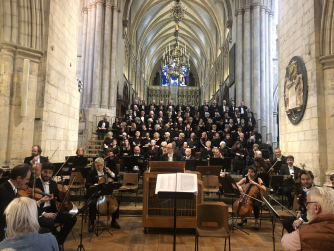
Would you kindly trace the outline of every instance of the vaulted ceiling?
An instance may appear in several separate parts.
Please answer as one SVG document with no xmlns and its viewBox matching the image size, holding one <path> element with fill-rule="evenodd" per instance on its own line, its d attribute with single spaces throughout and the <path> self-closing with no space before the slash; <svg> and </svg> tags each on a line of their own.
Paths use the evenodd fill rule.
<svg viewBox="0 0 334 251">
<path fill-rule="evenodd" d="M 230 26 L 232 21 L 232 15 L 230 0 L 181 0 L 182 5 L 188 8 L 186 12 L 186 16 L 180 23 L 179 37 L 180 47 L 187 45 L 187 50 L 190 55 L 190 58 L 199 78 L 205 76 L 205 71 L 209 69 L 220 53 L 220 48 L 225 40 L 229 30 L 227 26 Z M 155 68 L 159 67 L 163 53 L 169 44 L 174 45 L 175 41 L 174 33 L 175 31 L 175 22 L 171 16 L 170 7 L 176 3 L 172 0 L 126 0 L 123 21 L 130 29 L 129 36 L 129 43 L 134 46 L 136 57 L 140 60 L 142 70 L 144 70 L 145 78 L 148 79 Z"/>
</svg>

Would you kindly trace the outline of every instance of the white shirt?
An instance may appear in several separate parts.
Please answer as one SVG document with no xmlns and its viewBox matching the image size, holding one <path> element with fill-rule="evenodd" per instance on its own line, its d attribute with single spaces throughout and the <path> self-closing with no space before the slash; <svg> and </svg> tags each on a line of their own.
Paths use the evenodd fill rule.
<svg viewBox="0 0 334 251">
<path fill-rule="evenodd" d="M 102 171 L 98 171 L 97 169 L 97 172 L 98 176 L 104 176 L 104 173 L 102 169 Z M 103 178 L 104 177 L 99 177 L 99 179 Z"/>
<path fill-rule="evenodd" d="M 289 166 L 288 165 L 290 174 L 291 175 L 293 176 L 293 180 L 294 178 L 294 169 L 292 165 L 291 167 Z"/>
<path fill-rule="evenodd" d="M 102 125 L 101 129 L 105 129 L 105 122 L 103 122 Z"/>
<path fill-rule="evenodd" d="M 277 161 L 281 161 L 282 156 L 278 157 L 277 156 Z"/>
<path fill-rule="evenodd" d="M 50 190 L 49 185 L 50 184 L 49 181 L 43 181 L 43 179 L 41 179 L 42 185 L 43 185 L 44 193 L 49 194 L 50 194 Z M 48 207 L 52 206 L 51 205 L 51 202 L 50 201 L 46 201 L 44 204 L 43 208 Z"/>
<path fill-rule="evenodd" d="M 239 113 L 244 114 L 244 110 L 242 106 L 241 108 L 241 112 Z"/>
<path fill-rule="evenodd" d="M 37 161 L 33 162 L 33 160 L 30 161 L 30 162 L 32 165 L 36 163 L 40 163 L 40 157 L 39 155 Z"/>
<path fill-rule="evenodd" d="M 13 183 L 9 180 L 8 181 L 12 187 L 13 190 L 16 196 L 17 193 L 17 190 Z"/>
<path fill-rule="evenodd" d="M 139 167 L 138 166 L 134 166 L 133 169 L 133 171 L 139 171 Z M 134 156 L 138 156 L 137 157 L 141 155 L 138 154 L 136 155 L 135 153 Z"/>
<path fill-rule="evenodd" d="M 168 161 L 173 161 L 173 154 L 168 154 Z"/>
</svg>

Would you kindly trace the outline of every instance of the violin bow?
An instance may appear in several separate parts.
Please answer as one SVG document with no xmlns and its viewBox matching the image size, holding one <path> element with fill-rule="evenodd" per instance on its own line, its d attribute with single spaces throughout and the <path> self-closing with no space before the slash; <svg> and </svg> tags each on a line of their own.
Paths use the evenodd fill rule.
<svg viewBox="0 0 334 251">
<path fill-rule="evenodd" d="M 59 169 L 55 175 L 53 176 L 55 177 L 63 167 L 67 162 L 68 161 L 70 157 L 68 158 L 67 159 L 64 163 Z"/>
<path fill-rule="evenodd" d="M 295 213 L 294 215 L 293 212 L 280 203 L 274 198 L 270 195 L 268 196 L 281 206 L 288 212 L 293 216 L 296 217 Z"/>
<path fill-rule="evenodd" d="M 69 192 L 72 185 L 76 177 L 76 175 L 74 175 L 73 177 L 73 181 L 72 179 L 70 186 L 69 184 L 68 191 L 66 193 L 66 195 L 65 195 L 63 200 L 60 206 L 59 207 L 58 212 L 56 214 L 56 218 L 59 213 L 64 203 L 68 192 Z"/>
<path fill-rule="evenodd" d="M 59 149 L 59 145 L 56 150 L 54 152 L 50 158 L 49 160 L 48 158 L 48 162 L 51 162 L 51 158 L 52 159 L 54 155 L 57 151 Z"/>
<path fill-rule="evenodd" d="M 270 169 L 274 167 L 278 161 L 277 159 L 276 161 L 269 169 L 267 173 L 267 175 L 270 171 Z M 283 153 L 280 155 L 283 156 Z"/>
</svg>

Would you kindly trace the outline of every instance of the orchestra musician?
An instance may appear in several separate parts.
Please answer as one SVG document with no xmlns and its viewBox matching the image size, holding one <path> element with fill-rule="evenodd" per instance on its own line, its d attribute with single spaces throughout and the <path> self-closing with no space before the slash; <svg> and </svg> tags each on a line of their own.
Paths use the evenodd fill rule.
<svg viewBox="0 0 334 251">
<path fill-rule="evenodd" d="M 1 184 L 0 187 L 0 241 L 2 241 L 5 237 L 6 218 L 4 214 L 5 210 L 12 200 L 14 200 L 17 195 L 17 189 L 22 188 L 25 184 L 29 182 L 31 175 L 31 166 L 30 166 L 26 164 L 20 164 L 22 165 L 15 166 L 11 171 L 10 176 L 8 181 Z"/>
<path fill-rule="evenodd" d="M 281 150 L 279 148 L 275 148 L 274 151 L 275 156 L 274 157 L 273 161 L 282 161 L 283 163 L 287 163 L 287 157 L 286 157 L 281 154 Z"/>
<path fill-rule="evenodd" d="M 297 187 L 296 191 L 296 195 L 303 198 L 299 198 L 301 202 L 305 202 L 308 194 L 310 191 L 313 186 L 314 188 L 314 176 L 312 172 L 311 171 L 301 170 L 299 173 L 300 178 L 301 186 Z M 297 229 L 301 224 L 308 222 L 307 215 L 304 209 L 304 204 L 302 204 L 297 212 L 297 216 L 295 218 L 294 216 L 286 218 L 283 222 L 283 227 L 290 233 Z"/>
<path fill-rule="evenodd" d="M 268 187 L 270 186 L 271 176 L 269 172 L 268 174 L 268 165 L 265 160 L 261 157 L 256 157 L 254 160 L 254 164 L 257 169 L 258 175 L 258 177 L 262 179 L 263 183 L 266 186 L 264 187 Z"/>
<path fill-rule="evenodd" d="M 294 182 L 295 181 L 298 179 L 298 173 L 300 172 L 300 168 L 293 166 L 294 161 L 294 157 L 290 155 L 288 156 L 287 157 L 287 164 L 282 166 L 279 174 L 282 175 L 291 175 Z M 283 192 L 288 199 L 289 207 L 290 208 L 292 208 L 294 198 L 293 197 L 291 192 L 291 187 L 292 186 L 288 185 L 288 181 L 287 181 L 283 183 L 283 187 L 282 188 Z"/>
<path fill-rule="evenodd" d="M 181 159 L 184 160 L 195 160 L 195 159 L 191 154 L 191 149 L 189 148 L 188 147 L 185 151 L 185 156 Z"/>
<path fill-rule="evenodd" d="M 31 156 L 25 158 L 24 163 L 32 166 L 36 163 L 40 163 L 42 164 L 46 162 L 48 162 L 48 158 L 46 157 L 41 156 L 42 150 L 40 146 L 38 145 L 33 145 L 32 148 L 31 152 Z"/>
<path fill-rule="evenodd" d="M 112 182 L 116 180 L 117 179 L 117 175 L 116 173 L 112 171 L 107 167 L 104 168 L 105 163 L 103 159 L 101 158 L 97 158 L 94 162 L 95 169 L 91 170 L 88 174 L 87 178 L 86 179 L 86 188 L 88 189 L 98 183 L 99 179 L 104 178 L 106 173 L 108 180 L 108 181 Z M 89 206 L 89 219 L 90 221 L 89 232 L 93 232 L 94 228 L 94 221 L 96 220 L 97 206 L 96 208 L 97 200 L 99 198 L 93 198 Z M 119 218 L 119 206 L 117 210 L 114 214 L 113 212 L 112 216 L 111 227 L 118 229 L 120 229 L 120 225 L 115 220 Z"/>
<path fill-rule="evenodd" d="M 59 194 L 59 189 L 57 188 L 57 184 L 52 178 L 54 170 L 54 166 L 51 162 L 47 162 L 42 164 L 42 170 L 40 179 L 36 179 L 35 187 L 40 189 L 44 193 L 51 195 L 49 196 L 45 196 L 37 202 L 38 210 L 38 221 L 41 227 L 49 230 L 52 234 L 56 231 L 54 227 L 55 223 L 59 223 L 63 224 L 62 228 L 56 235 L 56 237 L 60 250 L 63 250 L 63 245 L 68 235 L 77 221 L 77 218 L 68 213 L 64 212 L 58 212 L 55 202 L 55 197 L 60 203 Z M 67 193 L 68 187 L 64 185 L 61 192 Z M 28 183 L 28 187 L 33 187 L 33 181 Z"/>
<path fill-rule="evenodd" d="M 262 179 L 257 176 L 257 171 L 255 167 L 254 166 L 250 166 L 249 168 L 248 166 L 248 175 L 244 178 L 240 180 L 237 184 L 239 190 L 242 194 L 244 192 L 242 187 L 240 186 L 244 184 L 246 184 L 245 185 L 249 183 L 258 187 L 258 189 L 265 192 L 266 191 L 266 187 L 263 183 Z M 253 202 L 253 208 L 255 220 L 255 229 L 257 230 L 259 229 L 259 225 L 258 220 L 259 219 L 260 207 L 261 203 L 255 200 Z M 248 222 L 246 218 L 242 218 L 241 222 L 237 223 L 240 226 Z"/>
<path fill-rule="evenodd" d="M 42 164 L 40 163 L 35 163 L 32 167 L 32 174 L 35 174 L 33 175 L 31 175 L 30 180 L 30 181 L 34 179 L 34 176 L 37 178 L 39 178 L 41 176 Z"/>
</svg>

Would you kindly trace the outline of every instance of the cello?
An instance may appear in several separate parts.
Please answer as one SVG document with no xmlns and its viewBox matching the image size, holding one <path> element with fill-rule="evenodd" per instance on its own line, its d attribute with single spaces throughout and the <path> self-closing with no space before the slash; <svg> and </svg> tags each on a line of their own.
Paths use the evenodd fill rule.
<svg viewBox="0 0 334 251">
<path fill-rule="evenodd" d="M 233 212 L 237 214 L 241 217 L 244 218 L 250 216 L 253 210 L 253 201 L 256 200 L 261 201 L 257 199 L 259 192 L 260 194 L 260 190 L 257 186 L 250 183 L 246 183 L 248 184 L 244 185 L 243 190 L 242 196 L 233 203 Z M 257 173 L 253 179 L 253 180 L 257 180 L 258 176 Z"/>
</svg>

